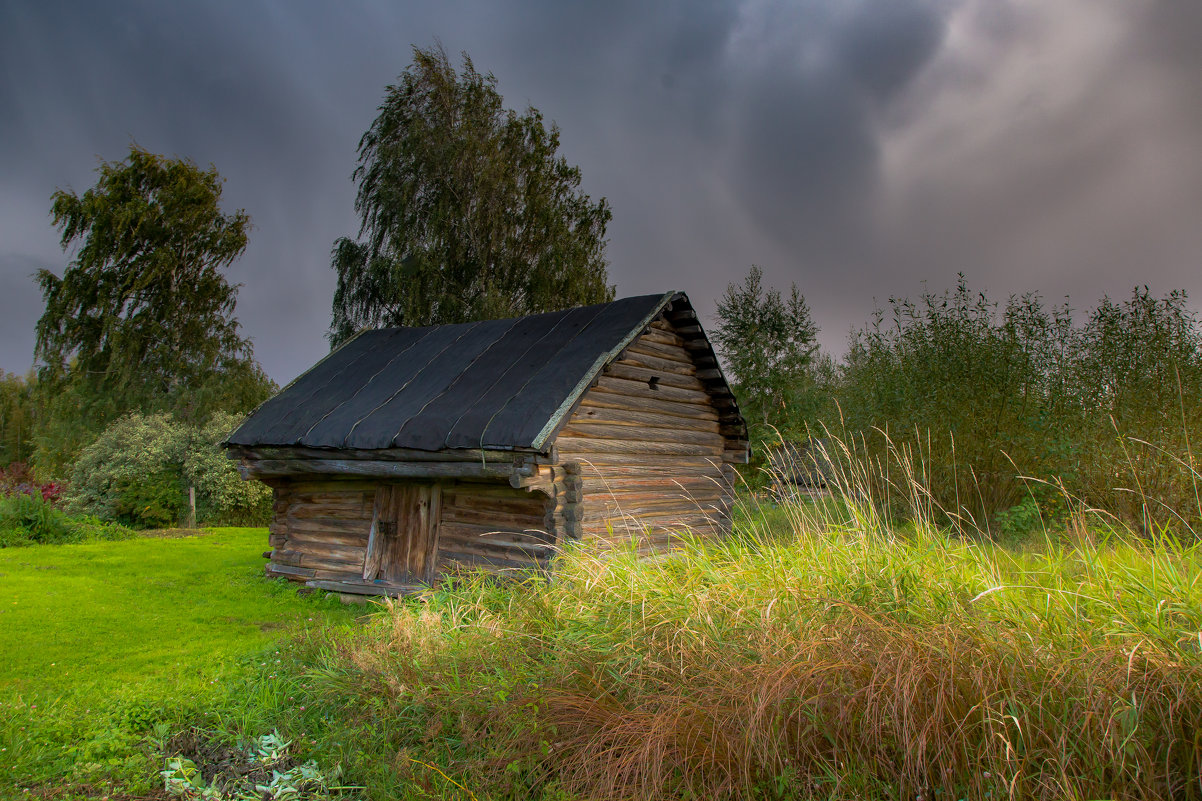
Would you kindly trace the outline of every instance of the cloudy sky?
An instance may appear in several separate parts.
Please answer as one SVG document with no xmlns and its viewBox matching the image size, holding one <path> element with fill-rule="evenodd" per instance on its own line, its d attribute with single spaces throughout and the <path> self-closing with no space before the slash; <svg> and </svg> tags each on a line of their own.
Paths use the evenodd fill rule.
<svg viewBox="0 0 1202 801">
<path fill-rule="evenodd" d="M 808 299 L 827 348 L 840 351 L 849 331 L 891 296 L 952 287 L 957 271 L 994 297 L 1035 290 L 1054 301 L 1069 293 L 1078 308 L 1145 283 L 1158 294 L 1180 287 L 1202 299 L 1202 3 L 1170 0 L 856 0 L 604 2 L 328 2 L 301 0 L 206 2 L 0 0 L 0 370 L 27 370 L 42 300 L 30 276 L 39 267 L 61 272 L 67 262 L 48 214 L 53 190 L 90 188 L 98 159 L 121 160 L 130 144 L 216 166 L 224 178 L 227 209 L 246 208 L 255 225 L 247 251 L 229 275 L 241 288 L 238 315 L 269 375 L 285 383 L 324 354 L 334 280 L 328 253 L 335 238 L 358 231 L 353 209 L 355 148 L 389 84 L 409 63 L 412 47 L 440 40 L 449 53 L 468 51 L 480 70 L 493 72 L 510 107 L 535 106 L 561 126 L 562 154 L 582 168 L 586 192 L 611 202 L 610 274 L 620 296 L 683 288 L 709 314 L 725 286 L 759 263 L 774 286 L 795 282 Z"/>
</svg>

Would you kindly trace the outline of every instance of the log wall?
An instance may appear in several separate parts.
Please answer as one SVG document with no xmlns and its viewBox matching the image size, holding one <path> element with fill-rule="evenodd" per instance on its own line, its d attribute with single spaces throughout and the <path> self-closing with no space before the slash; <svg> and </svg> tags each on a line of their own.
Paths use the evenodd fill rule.
<svg viewBox="0 0 1202 801">
<path fill-rule="evenodd" d="M 545 570 L 554 551 L 559 528 L 555 521 L 562 518 L 562 496 L 557 504 L 551 493 L 561 490 L 565 470 L 547 468 L 543 487 L 515 488 L 500 482 L 447 481 L 442 483 L 436 533 L 434 580 L 461 567 L 483 567 L 490 570 L 532 569 Z M 266 573 L 301 581 L 365 583 L 363 579 L 378 481 L 316 480 L 272 481 L 275 494 L 273 519 L 269 527 L 270 553 Z"/>
<path fill-rule="evenodd" d="M 501 484 L 459 482 L 443 487 L 442 510 L 438 536 L 436 577 L 462 567 L 482 567 L 495 571 L 522 569 L 545 569 L 556 545 L 547 494 L 524 490 Z"/>
<path fill-rule="evenodd" d="M 275 496 L 272 521 L 269 527 L 270 561 L 266 569 L 269 574 L 289 577 L 295 580 L 361 581 L 373 511 L 376 483 L 368 481 L 326 480 L 273 482 Z"/>
<path fill-rule="evenodd" d="M 708 365 L 699 365 L 689 338 L 666 320 L 658 320 L 616 360 L 587 392 L 555 441 L 561 465 L 578 466 L 581 497 L 579 524 L 582 536 L 612 541 L 635 537 L 641 550 L 658 550 L 670 547 L 682 529 L 704 537 L 729 530 L 732 470 L 728 464 L 747 452 L 732 442 L 731 427 L 705 378 Z"/>
</svg>

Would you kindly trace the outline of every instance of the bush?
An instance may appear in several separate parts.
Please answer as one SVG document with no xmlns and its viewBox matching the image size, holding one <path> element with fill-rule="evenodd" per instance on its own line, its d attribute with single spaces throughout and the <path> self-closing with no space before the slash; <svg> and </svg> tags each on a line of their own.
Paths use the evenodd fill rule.
<svg viewBox="0 0 1202 801">
<path fill-rule="evenodd" d="M 57 503 L 62 493 L 63 488 L 61 483 L 55 481 L 43 482 L 37 480 L 32 469 L 28 463 L 22 462 L 11 462 L 8 467 L 0 471 L 0 495 L 6 496 L 16 494 L 37 494 L 44 500 L 53 503 Z"/>
<path fill-rule="evenodd" d="M 134 533 L 125 527 L 108 524 L 91 517 L 74 518 L 57 509 L 39 494 L 18 493 L 0 498 L 0 548 L 37 544 L 61 544 L 101 539 L 106 540 L 123 539 Z"/>
<path fill-rule="evenodd" d="M 186 426 L 168 414 L 148 415 L 133 413 L 115 422 L 82 452 L 74 467 L 68 499 L 68 511 L 89 513 L 107 521 L 117 521 L 140 528 L 163 527 L 179 523 L 186 511 L 187 487 L 196 488 L 198 522 L 203 524 L 262 523 L 270 516 L 271 490 L 258 482 L 242 482 L 234 464 L 226 458 L 219 444 L 241 419 L 234 415 L 219 413 L 202 426 Z"/>
<path fill-rule="evenodd" d="M 242 418 L 234 414 L 217 413 L 206 424 L 194 431 L 183 467 L 184 479 L 197 490 L 197 515 L 200 522 L 240 525 L 264 525 L 270 520 L 272 497 L 272 490 L 260 481 L 244 481 L 232 461 L 226 456 L 220 444 L 240 423 Z"/>
<path fill-rule="evenodd" d="M 1066 512 L 1059 500 L 1064 492 L 1140 526 L 1145 531 L 1184 519 L 1196 531 L 1201 513 L 1189 443 L 1202 441 L 1202 407 L 1184 400 L 1202 395 L 1202 331 L 1180 292 L 1158 300 L 1139 288 L 1122 304 L 1106 298 L 1077 326 L 1067 305 L 1049 310 L 1035 294 L 1010 298 L 1003 306 L 969 291 L 962 277 L 955 290 L 939 295 L 924 293 L 917 302 L 891 298 L 889 323 L 879 310 L 873 323 L 854 333 L 836 387 L 842 418 L 831 429 L 868 461 L 910 460 L 929 504 L 947 515 L 966 515 L 982 524 L 992 518 L 1013 534 L 1033 515 L 1029 498 L 1042 514 Z"/>
<path fill-rule="evenodd" d="M 160 496 L 162 488 L 141 490 L 135 488 L 147 482 L 148 477 L 160 477 L 166 473 L 174 473 L 175 491 L 179 496 L 182 483 L 180 467 L 185 457 L 188 439 L 187 429 L 167 414 L 145 416 L 135 413 L 123 417 L 111 425 L 90 445 L 84 448 L 75 464 L 66 501 L 67 510 L 72 513 L 88 513 L 107 521 L 122 521 L 136 527 L 171 524 L 177 521 L 182 499 L 175 504 L 176 514 L 164 522 L 165 507 L 147 508 L 148 518 L 141 515 L 138 504 L 143 500 L 149 502 Z"/>
<path fill-rule="evenodd" d="M 127 525 L 145 528 L 165 528 L 177 523 L 185 512 L 185 502 L 178 471 L 169 467 L 138 480 L 120 479 L 116 486 L 118 493 L 113 509 L 119 522 Z"/>
</svg>

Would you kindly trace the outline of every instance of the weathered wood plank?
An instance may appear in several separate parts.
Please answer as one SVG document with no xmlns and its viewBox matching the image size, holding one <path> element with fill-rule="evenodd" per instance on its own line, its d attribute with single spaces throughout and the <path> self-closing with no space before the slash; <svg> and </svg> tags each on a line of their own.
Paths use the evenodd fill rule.
<svg viewBox="0 0 1202 801">
<path fill-rule="evenodd" d="M 521 491 L 511 489 L 505 494 L 479 494 L 459 489 L 445 493 L 443 502 L 444 508 L 493 510 L 508 514 L 541 514 L 545 504 L 544 498 Z"/>
<path fill-rule="evenodd" d="M 272 564 L 339 571 L 353 574 L 361 567 L 362 561 L 342 559 L 322 558 L 314 554 L 292 550 L 277 549 L 273 550 Z"/>
<path fill-rule="evenodd" d="M 545 545 L 551 541 L 548 534 L 542 527 L 526 529 L 499 528 L 480 524 L 459 523 L 444 523 L 441 530 L 440 548 L 450 547 L 450 543 L 486 543 Z"/>
<path fill-rule="evenodd" d="M 640 336 L 639 341 L 645 341 L 668 346 L 683 347 L 685 340 L 669 328 L 668 330 L 654 326 L 649 326 L 648 330 Z"/>
<path fill-rule="evenodd" d="M 591 421 L 587 419 L 578 419 L 573 421 L 560 432 L 560 438 L 587 438 L 613 440 L 624 442 L 675 443 L 695 444 L 721 448 L 724 444 L 723 438 L 715 432 L 700 432 L 671 428 L 662 428 L 647 426 L 636 428 Z M 559 445 L 562 452 L 568 446 L 560 439 Z"/>
<path fill-rule="evenodd" d="M 324 590 L 348 594 L 398 597 L 418 593 L 424 589 L 425 585 L 418 584 L 396 585 L 384 583 L 373 583 L 349 581 L 323 580 L 314 579 L 305 582 L 306 586 Z"/>
<path fill-rule="evenodd" d="M 671 399 L 647 396 L 643 397 L 633 397 L 623 391 L 597 386 L 588 392 L 581 400 L 580 408 L 590 407 L 632 410 L 664 414 L 669 416 L 714 421 L 719 420 L 719 411 L 706 405 L 676 402 Z"/>
<path fill-rule="evenodd" d="M 665 371 L 655 368 L 643 366 L 630 360 L 621 360 L 611 365 L 606 369 L 605 374 L 614 377 L 646 383 L 653 381 L 663 386 L 669 386 L 697 391 L 706 391 L 706 384 L 691 374 L 683 374 Z"/>
<path fill-rule="evenodd" d="M 643 426 L 720 433 L 720 422 L 713 420 L 690 418 L 640 410 L 589 406 L 581 405 L 570 419 L 569 426 L 579 422 L 596 422 L 633 427 Z"/>
<path fill-rule="evenodd" d="M 515 472 L 522 473 L 529 468 L 520 468 L 508 463 L 450 462 L 398 462 L 377 460 L 301 459 L 287 460 L 281 459 L 247 462 L 247 469 L 252 476 L 264 476 L 342 475 L 363 477 L 367 476 L 385 478 L 507 478 Z M 681 390 L 669 388 L 673 392 L 686 392 Z"/>
<path fill-rule="evenodd" d="M 320 504 L 324 503 L 337 504 L 371 504 L 373 494 L 368 486 L 360 485 L 358 486 L 320 491 L 296 491 L 288 494 L 288 503 Z"/>
<path fill-rule="evenodd" d="M 315 572 L 313 568 L 304 568 L 272 561 L 265 566 L 265 573 L 288 577 L 309 577 L 313 576 Z"/>
<path fill-rule="evenodd" d="M 290 538 L 285 550 L 293 553 L 306 555 L 316 559 L 362 565 L 365 554 L 365 547 L 358 545 L 349 545 L 335 544 L 321 541 L 303 540 L 295 538 Z"/>
<path fill-rule="evenodd" d="M 697 366 L 689 352 L 682 347 L 673 347 L 642 341 L 638 341 L 630 346 L 624 353 L 623 358 L 635 360 L 641 365 L 667 372 L 678 372 L 688 375 L 694 374 Z"/>
<path fill-rule="evenodd" d="M 723 449 L 721 442 L 712 445 L 670 442 L 655 442 L 628 440 L 614 440 L 580 437 L 564 437 L 556 441 L 563 459 L 579 460 L 582 455 L 609 453 L 618 453 L 634 455 L 648 454 L 722 457 Z"/>
<path fill-rule="evenodd" d="M 627 517 L 620 517 L 581 523 L 585 538 L 595 538 L 602 541 L 616 539 L 623 536 L 663 533 L 661 534 L 686 534 L 702 537 L 712 536 L 722 533 L 724 529 L 721 522 L 705 517 L 677 517 L 653 519 L 638 519 Z"/>
<path fill-rule="evenodd" d="M 598 380 L 597 389 L 634 398 L 658 401 L 673 401 L 685 404 L 708 405 L 714 400 L 705 391 L 697 391 L 662 385 L 655 389 L 651 389 L 646 382 L 635 381 L 602 375 Z"/>
<path fill-rule="evenodd" d="M 586 496 L 590 498 L 598 494 L 634 492 L 693 492 L 707 494 L 714 492 L 729 492 L 729 486 L 717 471 L 711 475 L 691 476 L 671 472 L 655 470 L 642 475 L 611 475 L 597 472 L 582 479 L 582 488 Z"/>
<path fill-rule="evenodd" d="M 458 566 L 468 569 L 482 568 L 492 572 L 503 571 L 518 571 L 524 573 L 539 571 L 542 566 L 538 563 L 525 560 L 514 560 L 484 555 L 470 554 L 461 554 L 440 550 L 438 564 L 438 575 L 444 575 L 453 571 Z"/>
<path fill-rule="evenodd" d="M 728 495 L 717 492 L 702 496 L 669 490 L 612 494 L 608 493 L 596 493 L 589 496 L 583 507 L 593 510 L 604 508 L 619 508 L 629 513 L 636 513 L 658 507 L 684 509 L 695 512 L 702 511 L 710 511 L 716 508 L 724 508 L 727 502 Z"/>
<path fill-rule="evenodd" d="M 709 503 L 685 499 L 619 499 L 591 500 L 584 505 L 583 522 L 629 517 L 651 519 L 674 516 L 686 517 L 703 516 L 711 514 L 723 515 L 727 507 L 716 499 L 712 499 Z"/>
<path fill-rule="evenodd" d="M 507 514 L 481 509 L 473 509 L 455 508 L 453 509 L 444 509 L 442 516 L 443 524 L 459 523 L 477 525 L 499 529 L 510 529 L 521 530 L 541 528 L 544 524 L 546 516 L 545 510 L 537 514 Z"/>
<path fill-rule="evenodd" d="M 293 492 L 298 494 L 326 492 L 349 492 L 356 491 L 373 494 L 378 480 L 367 479 L 350 476 L 316 478 L 304 476 L 294 478 L 292 482 Z"/>
<path fill-rule="evenodd" d="M 366 530 L 361 533 L 334 533 L 330 532 L 296 531 L 290 532 L 287 538 L 289 542 L 293 541 L 336 546 L 366 548 L 369 540 L 369 534 Z"/>
<path fill-rule="evenodd" d="M 496 562 L 504 562 L 507 566 L 530 567 L 539 567 L 545 565 L 553 555 L 553 550 L 547 547 L 524 546 L 514 545 L 507 547 L 476 544 L 457 544 L 439 549 L 440 559 L 462 560 L 466 557 L 487 559 Z"/>
<path fill-rule="evenodd" d="M 289 516 L 283 520 L 287 533 L 329 534 L 348 534 L 366 536 L 370 533 L 370 519 L 366 518 L 349 520 L 336 518 L 318 518 L 300 519 Z"/>
<path fill-rule="evenodd" d="M 362 502 L 350 503 L 314 503 L 296 502 L 291 504 L 283 515 L 295 519 L 320 519 L 325 518 L 347 520 L 370 520 L 371 506 Z"/>
</svg>

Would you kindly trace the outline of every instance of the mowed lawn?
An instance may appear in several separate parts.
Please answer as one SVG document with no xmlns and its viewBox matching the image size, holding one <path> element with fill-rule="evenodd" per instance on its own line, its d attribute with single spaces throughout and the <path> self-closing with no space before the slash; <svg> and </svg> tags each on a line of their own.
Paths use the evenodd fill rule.
<svg viewBox="0 0 1202 801">
<path fill-rule="evenodd" d="M 317 595 L 300 596 L 293 585 L 263 577 L 265 528 L 221 528 L 190 536 L 6 549 L 0 551 L 0 798 L 9 778 L 19 785 L 88 781 L 93 773 L 127 775 L 147 772 L 135 757 L 141 735 L 156 721 L 205 713 L 237 681 L 256 672 L 287 635 L 325 626 L 350 624 L 366 610 Z"/>
<path fill-rule="evenodd" d="M 284 627 L 352 615 L 348 609 L 299 597 L 293 587 L 264 579 L 263 571 L 266 531 L 260 528 L 226 528 L 183 538 L 152 538 L 62 546 L 43 546 L 0 550 L 0 688 L 27 694 L 70 694 L 96 683 L 166 682 L 173 685 L 218 670 L 229 658 L 259 650 L 279 638 Z"/>
</svg>

